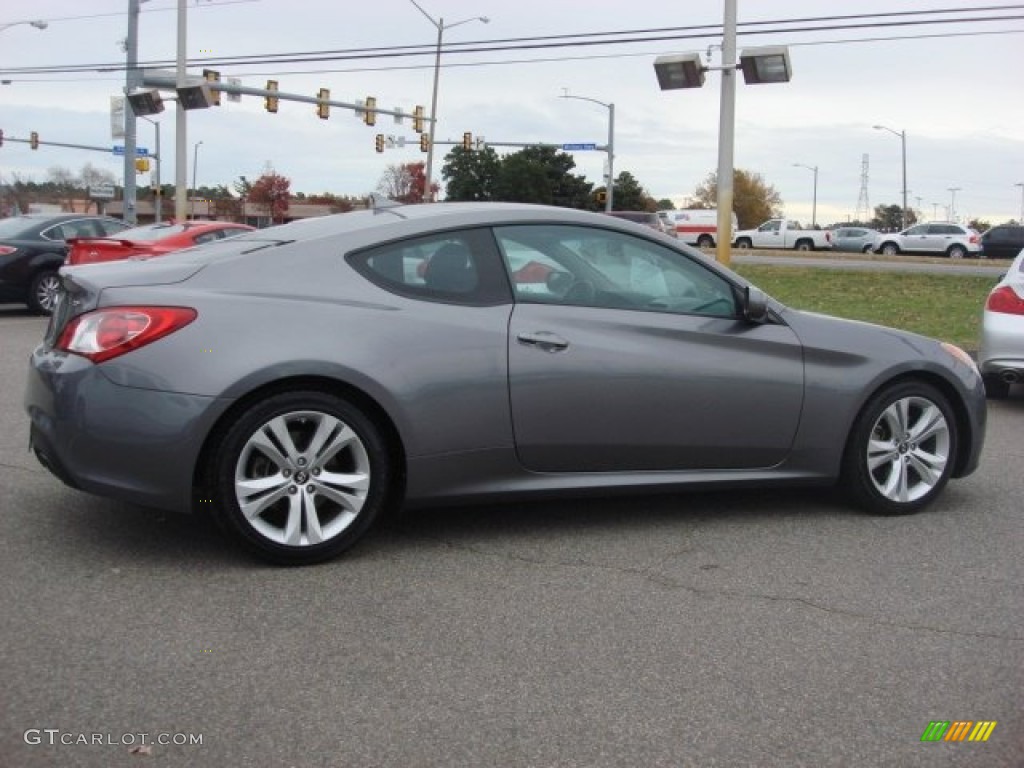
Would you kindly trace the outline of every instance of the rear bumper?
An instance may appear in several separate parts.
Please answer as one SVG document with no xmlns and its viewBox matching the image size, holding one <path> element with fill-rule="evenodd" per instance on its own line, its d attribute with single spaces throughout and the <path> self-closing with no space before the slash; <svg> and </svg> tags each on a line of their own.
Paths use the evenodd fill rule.
<svg viewBox="0 0 1024 768">
<path fill-rule="evenodd" d="M 224 403 L 214 398 L 117 385 L 104 374 L 100 367 L 78 356 L 54 352 L 41 346 L 31 356 L 24 402 L 29 416 L 31 446 L 42 464 L 67 485 L 94 494 L 167 510 L 187 511 L 191 509 L 193 471 L 205 436 Z"/>
</svg>

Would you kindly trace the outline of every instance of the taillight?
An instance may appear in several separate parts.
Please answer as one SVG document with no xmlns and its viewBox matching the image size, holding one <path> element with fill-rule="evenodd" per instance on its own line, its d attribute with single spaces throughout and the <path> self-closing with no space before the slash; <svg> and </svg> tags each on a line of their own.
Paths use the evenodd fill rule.
<svg viewBox="0 0 1024 768">
<path fill-rule="evenodd" d="M 95 363 L 100 363 L 151 343 L 187 325 L 197 317 L 195 309 L 180 307 L 162 307 L 128 306 L 104 308 L 78 316 L 68 323 L 54 346 L 58 349 L 83 356 Z"/>
<path fill-rule="evenodd" d="M 980 240 L 979 235 L 975 234 L 971 234 L 969 238 L 969 242 L 972 244 L 977 244 Z"/>
<path fill-rule="evenodd" d="M 17 251 L 17 248 L 6 246 L 0 245 L 0 255 L 8 255 Z"/>
<path fill-rule="evenodd" d="M 990 311 L 994 312 L 1018 315 L 1024 315 L 1024 301 L 1009 285 L 998 288 L 990 293 L 986 303 L 986 309 Z"/>
</svg>

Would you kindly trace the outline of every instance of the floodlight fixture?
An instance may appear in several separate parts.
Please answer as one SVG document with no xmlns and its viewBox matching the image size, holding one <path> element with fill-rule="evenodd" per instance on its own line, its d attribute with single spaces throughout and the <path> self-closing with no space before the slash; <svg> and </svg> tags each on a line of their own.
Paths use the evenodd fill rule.
<svg viewBox="0 0 1024 768">
<path fill-rule="evenodd" d="M 663 90 L 670 90 L 702 87 L 705 81 L 705 75 L 707 68 L 703 66 L 699 53 L 660 56 L 653 62 L 659 86 Z"/>
<path fill-rule="evenodd" d="M 198 83 L 194 83 L 182 86 L 177 88 L 178 100 L 184 110 L 205 109 L 214 105 L 215 100 L 210 88 L 205 81 Z"/>
<path fill-rule="evenodd" d="M 162 98 L 158 90 L 154 89 L 142 90 L 128 94 L 127 98 L 132 110 L 136 116 L 141 116 L 157 114 L 165 110 Z"/>
<path fill-rule="evenodd" d="M 782 83 L 791 81 L 792 70 L 787 46 L 765 46 L 745 49 L 740 54 L 740 63 L 739 67 L 743 72 L 745 83 L 750 84 Z"/>
</svg>

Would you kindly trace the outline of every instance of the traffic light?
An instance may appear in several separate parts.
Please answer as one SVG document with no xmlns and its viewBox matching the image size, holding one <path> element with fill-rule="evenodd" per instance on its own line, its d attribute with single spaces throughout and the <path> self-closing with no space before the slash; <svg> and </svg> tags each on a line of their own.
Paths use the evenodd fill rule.
<svg viewBox="0 0 1024 768">
<path fill-rule="evenodd" d="M 204 69 L 203 76 L 206 82 L 213 84 L 219 84 L 221 79 L 219 71 Z M 210 104 L 213 106 L 221 106 L 221 93 L 219 89 L 209 88 L 210 98 Z"/>
<path fill-rule="evenodd" d="M 413 130 L 418 133 L 423 133 L 424 129 L 424 106 L 416 106 L 413 113 Z"/>
<path fill-rule="evenodd" d="M 368 96 L 365 101 L 364 116 L 364 122 L 369 126 L 375 125 L 376 121 L 376 97 Z"/>
<path fill-rule="evenodd" d="M 596 201 L 600 204 L 605 204 L 607 200 L 607 193 L 605 190 L 601 190 L 596 193 Z"/>
<path fill-rule="evenodd" d="M 429 135 L 426 133 L 421 133 L 419 143 L 421 152 L 428 152 L 430 144 Z"/>
<path fill-rule="evenodd" d="M 30 134 L 30 148 L 33 150 L 37 150 L 39 146 L 39 137 L 38 132 L 32 131 Z"/>
<path fill-rule="evenodd" d="M 272 113 L 277 113 L 279 101 L 277 95 L 267 95 L 265 98 L 265 110 Z M 276 93 L 278 90 L 278 81 L 274 80 L 268 80 L 266 84 L 266 90 Z"/>
<path fill-rule="evenodd" d="M 327 102 L 330 100 L 330 93 L 329 89 L 321 88 L 318 93 L 318 97 L 317 114 L 320 119 L 328 119 L 329 117 L 330 106 Z"/>
<path fill-rule="evenodd" d="M 143 157 L 139 157 L 141 158 L 136 158 L 135 163 L 136 173 L 144 173 L 150 171 L 150 162 L 149 158 Z"/>
<path fill-rule="evenodd" d="M 471 132 L 464 132 L 463 137 L 462 145 L 464 150 L 472 150 L 473 147 L 472 134 Z"/>
<path fill-rule="evenodd" d="M 384 153 L 385 143 L 385 138 L 384 134 L 377 134 L 375 137 L 375 146 L 376 152 L 380 153 Z"/>
</svg>

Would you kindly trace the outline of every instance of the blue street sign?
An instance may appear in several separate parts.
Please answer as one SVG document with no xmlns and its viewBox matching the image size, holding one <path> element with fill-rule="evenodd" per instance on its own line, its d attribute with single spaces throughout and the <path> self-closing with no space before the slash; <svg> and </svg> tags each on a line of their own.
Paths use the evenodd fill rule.
<svg viewBox="0 0 1024 768">
<path fill-rule="evenodd" d="M 112 153 L 117 156 L 123 156 L 125 153 L 125 147 L 122 145 L 114 145 L 112 148 Z M 146 157 L 149 153 L 148 148 L 142 147 L 136 147 L 136 156 L 141 157 Z"/>
<path fill-rule="evenodd" d="M 571 144 L 562 144 L 562 150 L 567 151 L 571 151 L 596 150 L 596 143 L 573 143 Z"/>
</svg>

